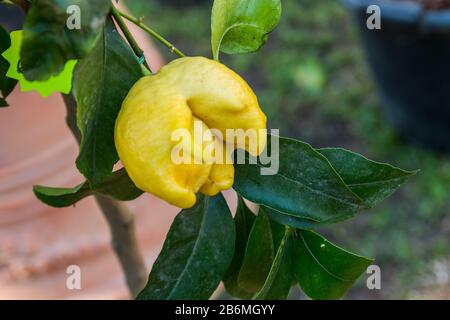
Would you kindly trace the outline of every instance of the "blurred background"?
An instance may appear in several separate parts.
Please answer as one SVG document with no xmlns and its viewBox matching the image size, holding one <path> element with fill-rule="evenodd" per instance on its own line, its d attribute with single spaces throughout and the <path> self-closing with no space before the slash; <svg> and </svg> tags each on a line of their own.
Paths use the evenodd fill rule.
<svg viewBox="0 0 450 320">
<path fill-rule="evenodd" d="M 360 45 L 357 31 L 348 11 L 339 1 L 321 0 L 283 1 L 283 15 L 279 26 L 270 36 L 268 43 L 256 54 L 231 56 L 221 54 L 222 61 L 243 76 L 255 90 L 272 128 L 280 128 L 281 135 L 297 138 L 310 143 L 315 147 L 339 146 L 361 153 L 374 160 L 391 163 L 406 169 L 421 169 L 420 173 L 383 204 L 349 221 L 321 229 L 323 233 L 336 243 L 352 251 L 375 258 L 382 271 L 382 290 L 370 290 L 366 288 L 364 275 L 348 295 L 348 299 L 450 298 L 450 155 L 409 144 L 397 135 L 383 114 L 373 79 Z M 55 166 L 45 174 L 36 173 L 14 189 L 7 180 L 12 174 L 25 176 L 26 164 L 18 167 L 9 160 L 21 147 L 7 143 L 3 118 L 7 111 L 0 110 L 1 135 L 0 164 L 0 298 L 34 297 L 65 298 L 122 298 L 126 296 L 117 263 L 108 248 L 107 229 L 94 203 L 87 200 L 79 204 L 81 215 L 75 215 L 73 208 L 61 210 L 48 209 L 36 202 L 27 186 L 44 181 L 48 184 L 67 183 L 78 178 L 63 179 L 64 172 L 70 177 L 74 158 L 65 160 L 68 168 L 57 167 L 67 150 L 72 148 L 72 156 L 76 155 L 76 146 L 71 144 L 68 131 L 64 134 L 66 141 L 56 141 L 57 137 L 48 137 L 52 141 L 37 146 L 34 155 L 51 152 L 37 148 L 52 145 L 53 155 L 47 156 Z M 210 35 L 210 23 L 211 1 L 134 0 L 125 2 L 130 11 L 173 42 L 176 46 L 189 55 L 211 56 Z M 146 195 L 130 205 L 137 211 L 140 240 L 145 251 L 148 267 L 154 260 L 176 210 Z M 75 250 L 78 254 L 68 260 L 78 262 L 82 258 L 90 275 L 85 294 L 64 292 L 66 272 L 59 267 L 36 268 L 29 260 L 33 253 L 43 265 L 54 259 L 51 254 L 40 254 L 47 249 L 46 243 L 67 252 Z M 34 116 L 28 115 L 30 123 L 37 120 L 41 111 L 49 112 L 47 121 L 59 121 L 63 132 L 64 107 L 56 107 L 60 116 L 46 109 L 46 99 L 36 108 L 36 96 L 30 97 L 30 105 L 13 105 L 19 94 L 17 88 L 11 99 L 11 109 L 16 108 L 34 110 Z M 43 234 L 53 234 L 56 227 L 74 231 L 76 236 L 59 231 L 58 236 L 42 239 Z M 19 197 L 12 203 L 10 195 L 20 187 L 29 204 Z M 9 135 L 15 135 L 16 126 L 26 124 L 19 119 L 14 123 L 11 114 Z M 164 48 L 154 44 L 167 62 L 175 57 Z M 23 143 L 31 144 L 30 132 L 23 132 Z M 43 294 L 43 290 L 54 288 L 58 294 Z M 23 235 L 29 244 L 16 245 Z M 106 252 L 104 261 L 98 263 L 100 252 Z M 292 298 L 302 297 L 299 292 L 292 292 Z M 60 151 L 55 151 L 54 144 L 60 144 Z M 41 170 L 35 162 L 32 170 Z M 103 272 L 105 268 L 111 272 L 109 277 Z M 33 216 L 33 223 L 23 221 Z M 31 263 L 32 272 L 24 268 Z M 48 269 L 53 270 L 53 279 L 49 275 Z M 23 213 L 36 210 L 44 213 Z"/>
</svg>

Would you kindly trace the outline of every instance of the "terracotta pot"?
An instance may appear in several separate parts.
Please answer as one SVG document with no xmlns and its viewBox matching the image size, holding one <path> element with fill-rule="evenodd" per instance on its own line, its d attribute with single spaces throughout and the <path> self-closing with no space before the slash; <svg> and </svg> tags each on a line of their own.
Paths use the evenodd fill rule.
<svg viewBox="0 0 450 320">
<path fill-rule="evenodd" d="M 61 209 L 49 208 L 35 199 L 31 189 L 34 184 L 40 184 L 56 186 L 73 186 L 83 179 L 74 167 L 74 160 L 77 154 L 77 146 L 64 123 L 65 111 L 60 97 L 55 95 L 45 101 L 33 93 L 20 93 L 17 89 L 9 99 L 11 107 L 0 111 L 0 142 L 1 146 L 0 167 L 0 288 L 0 298 L 42 298 L 46 299 L 61 298 L 126 298 L 127 294 L 118 264 L 109 246 L 108 230 L 103 218 L 93 199 L 82 200 L 76 207 Z M 153 260 L 164 236 L 164 231 L 169 225 L 176 210 L 149 196 L 145 196 L 129 205 L 135 210 L 141 243 L 149 263 Z M 70 291 L 65 288 L 66 268 L 72 264 L 80 265 L 82 273 L 82 291 Z"/>
</svg>

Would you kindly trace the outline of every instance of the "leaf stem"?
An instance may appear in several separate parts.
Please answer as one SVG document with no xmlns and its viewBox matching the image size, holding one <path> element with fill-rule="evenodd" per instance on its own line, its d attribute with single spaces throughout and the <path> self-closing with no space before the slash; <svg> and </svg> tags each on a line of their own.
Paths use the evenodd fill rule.
<svg viewBox="0 0 450 320">
<path fill-rule="evenodd" d="M 161 43 L 167 47 L 168 47 L 170 51 L 174 53 L 180 57 L 185 57 L 185 54 L 175 47 L 172 43 L 167 40 L 162 36 L 152 29 L 144 24 L 141 20 L 141 19 L 136 18 L 123 12 L 119 11 L 119 14 L 124 18 L 135 24 Z"/>
<path fill-rule="evenodd" d="M 123 33 L 129 44 L 138 58 L 140 59 L 144 56 L 144 52 L 139 46 L 122 18 L 122 14 L 112 5 L 111 6 L 111 14 L 116 22 Z M 148 75 L 152 73 L 151 69 L 148 64 L 146 60 L 144 60 L 143 65 L 146 67 L 143 70 L 144 75 Z"/>
</svg>

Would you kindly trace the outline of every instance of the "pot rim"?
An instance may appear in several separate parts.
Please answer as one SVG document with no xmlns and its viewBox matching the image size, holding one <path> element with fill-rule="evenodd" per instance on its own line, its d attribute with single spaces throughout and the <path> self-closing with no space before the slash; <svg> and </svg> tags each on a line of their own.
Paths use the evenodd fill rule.
<svg viewBox="0 0 450 320">
<path fill-rule="evenodd" d="M 422 4 L 416 2 L 408 1 L 376 0 L 342 0 L 345 6 L 351 10 L 356 11 L 361 11 L 365 12 L 369 5 L 378 5 L 381 9 L 382 18 L 394 23 L 404 25 L 415 25 L 420 27 L 424 31 L 443 31 L 450 32 L 450 9 L 440 10 L 433 10 L 425 9 Z"/>
</svg>

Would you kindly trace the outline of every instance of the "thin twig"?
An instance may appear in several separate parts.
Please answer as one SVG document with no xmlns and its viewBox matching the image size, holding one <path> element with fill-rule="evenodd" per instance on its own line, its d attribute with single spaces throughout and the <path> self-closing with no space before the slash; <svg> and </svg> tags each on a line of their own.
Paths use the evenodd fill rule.
<svg viewBox="0 0 450 320">
<path fill-rule="evenodd" d="M 139 249 L 139 245 L 136 238 L 135 229 L 134 216 L 130 209 L 120 202 L 108 197 L 100 195 L 96 195 L 95 197 L 109 225 L 111 236 L 111 241 L 112 247 L 120 261 L 124 273 L 126 277 L 126 281 L 132 297 L 136 297 L 141 291 L 145 287 L 148 276 L 144 260 Z"/>
<path fill-rule="evenodd" d="M 171 43 L 162 36 L 152 29 L 144 24 L 141 20 L 125 13 L 117 10 L 120 15 L 124 18 L 128 20 L 136 25 L 142 29 L 168 48 L 171 51 L 180 57 L 185 57 L 185 54 L 183 53 L 178 49 Z"/>
<path fill-rule="evenodd" d="M 124 273 L 129 290 L 132 297 L 136 297 L 139 292 L 144 288 L 147 280 L 147 271 L 144 259 L 140 251 L 135 232 L 134 217 L 133 213 L 122 203 L 118 201 L 98 194 L 95 198 L 101 209 L 110 229 L 112 246 L 118 258 Z M 63 95 L 67 111 L 66 121 L 69 128 L 70 128 L 78 143 L 80 143 L 81 135 L 76 123 L 76 102 L 72 95 Z"/>
<path fill-rule="evenodd" d="M 114 19 L 123 33 L 129 44 L 138 58 L 139 60 L 140 58 L 144 57 L 143 65 L 147 68 L 150 73 L 152 72 L 144 56 L 144 52 L 139 46 L 128 28 L 125 23 L 119 11 L 112 5 L 111 8 L 111 13 L 114 18 Z"/>
</svg>

